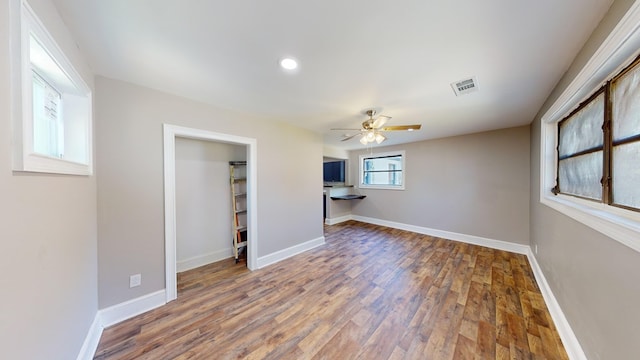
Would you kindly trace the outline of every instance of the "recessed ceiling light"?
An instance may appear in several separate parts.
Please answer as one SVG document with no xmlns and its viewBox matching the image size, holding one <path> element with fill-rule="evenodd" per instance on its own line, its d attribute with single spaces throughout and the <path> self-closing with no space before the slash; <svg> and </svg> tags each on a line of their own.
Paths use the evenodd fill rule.
<svg viewBox="0 0 640 360">
<path fill-rule="evenodd" d="M 285 69 L 288 70 L 293 70 L 297 68 L 298 66 L 298 64 L 296 60 L 292 58 L 285 58 L 280 61 L 280 66 Z"/>
</svg>

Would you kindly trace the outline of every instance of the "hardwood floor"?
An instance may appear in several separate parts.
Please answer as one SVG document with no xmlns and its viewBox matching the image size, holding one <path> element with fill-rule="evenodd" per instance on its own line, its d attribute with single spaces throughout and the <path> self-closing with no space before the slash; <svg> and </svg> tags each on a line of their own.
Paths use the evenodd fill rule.
<svg viewBox="0 0 640 360">
<path fill-rule="evenodd" d="M 249 272 L 243 263 L 237 264 L 231 259 L 178 274 L 179 300 L 106 329 L 103 334 L 94 359 L 568 359 L 525 256 L 403 231 L 350 221 L 325 228 L 326 245 L 257 271 Z"/>
</svg>

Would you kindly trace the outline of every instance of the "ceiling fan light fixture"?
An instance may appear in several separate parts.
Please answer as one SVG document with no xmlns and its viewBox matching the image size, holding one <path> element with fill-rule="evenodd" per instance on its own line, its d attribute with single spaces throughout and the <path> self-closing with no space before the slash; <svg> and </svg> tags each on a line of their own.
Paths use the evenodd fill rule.
<svg viewBox="0 0 640 360">
<path fill-rule="evenodd" d="M 333 128 L 330 130 L 339 130 L 360 131 L 352 135 L 344 134 L 342 141 L 349 140 L 359 135 L 359 142 L 366 146 L 375 142 L 379 145 L 387 139 L 382 133 L 386 131 L 412 131 L 421 129 L 421 124 L 407 125 L 402 125 L 384 126 L 385 124 L 391 117 L 384 115 L 380 115 L 374 119 L 373 117 L 377 112 L 373 109 L 367 110 L 366 114 L 369 118 L 362 123 L 361 129 L 351 128 Z"/>
<path fill-rule="evenodd" d="M 359 140 L 361 144 L 366 145 L 367 145 L 374 142 L 374 141 L 378 144 L 379 144 L 386 140 L 386 137 L 379 132 L 378 132 L 374 130 L 370 130 L 363 134 L 363 135 Z"/>
<path fill-rule="evenodd" d="M 366 137 L 367 142 L 374 142 L 372 141 L 376 140 L 376 132 L 372 130 L 371 130 L 367 132 Z"/>
</svg>

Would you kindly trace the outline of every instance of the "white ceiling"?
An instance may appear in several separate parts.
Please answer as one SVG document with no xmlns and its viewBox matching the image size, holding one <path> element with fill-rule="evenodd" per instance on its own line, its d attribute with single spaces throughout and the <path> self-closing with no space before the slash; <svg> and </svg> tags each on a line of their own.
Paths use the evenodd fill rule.
<svg viewBox="0 0 640 360">
<path fill-rule="evenodd" d="M 371 107 L 392 118 L 387 125 L 422 124 L 421 131 L 388 133 L 386 145 L 516 126 L 530 123 L 548 95 L 607 10 L 613 0 L 487 0 L 431 1 L 331 0 L 315 1 L 293 0 L 184 1 L 172 0 L 53 0 L 96 74 L 123 80 L 223 107 L 256 114 L 265 118 L 282 121 L 323 133 L 326 144 L 352 149 L 364 147 L 355 139 L 340 143 L 343 132 L 328 130 L 333 127 L 357 127 L 367 118 L 362 112 Z M 449 83 L 470 77 L 477 77 L 479 91 L 457 98 Z M 299 70 L 292 73 L 279 69 L 278 62 L 283 56 L 292 56 L 299 60 Z"/>
</svg>

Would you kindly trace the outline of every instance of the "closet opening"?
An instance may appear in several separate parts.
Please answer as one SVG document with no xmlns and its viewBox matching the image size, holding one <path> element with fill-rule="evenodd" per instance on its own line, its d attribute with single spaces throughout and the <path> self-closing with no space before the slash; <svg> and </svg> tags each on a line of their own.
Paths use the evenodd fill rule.
<svg viewBox="0 0 640 360">
<path fill-rule="evenodd" d="M 250 270 L 254 270 L 257 259 L 256 208 L 256 140 L 253 139 L 164 124 L 165 193 L 165 259 L 167 303 L 177 298 L 178 273 L 186 274 L 190 277 L 197 277 L 197 267 L 213 272 L 217 268 L 246 266 Z M 182 276 L 181 281 L 189 278 Z"/>
</svg>

